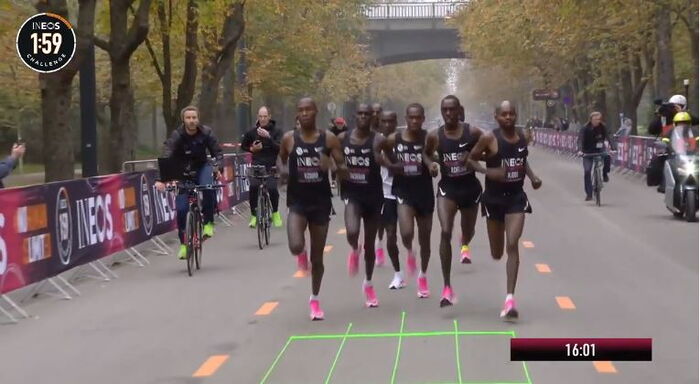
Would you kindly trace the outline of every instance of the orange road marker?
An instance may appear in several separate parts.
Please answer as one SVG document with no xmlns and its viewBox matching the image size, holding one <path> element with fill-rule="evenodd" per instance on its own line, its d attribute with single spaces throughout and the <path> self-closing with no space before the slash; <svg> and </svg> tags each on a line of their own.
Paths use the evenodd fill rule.
<svg viewBox="0 0 700 384">
<path fill-rule="evenodd" d="M 572 310 L 576 309 L 576 307 L 573 302 L 569 297 L 565 296 L 558 296 L 557 295 L 556 300 L 560 308 L 566 310 Z"/>
<path fill-rule="evenodd" d="M 304 278 L 308 275 L 307 274 L 306 272 L 301 270 L 297 270 L 293 276 L 293 277 L 298 278 Z"/>
<path fill-rule="evenodd" d="M 543 273 L 551 273 L 551 271 L 550 267 L 546 264 L 537 264 L 535 265 L 538 272 Z"/>
<path fill-rule="evenodd" d="M 523 241 L 522 243 L 525 249 L 526 248 L 534 248 L 534 243 L 533 243 L 529 241 Z"/>
<path fill-rule="evenodd" d="M 608 361 L 593 361 L 593 364 L 595 368 L 598 373 L 617 373 L 617 371 L 615 367 L 612 362 Z"/>
<path fill-rule="evenodd" d="M 279 303 L 277 302 L 266 302 L 256 311 L 255 315 L 268 315 L 277 307 Z"/>
<path fill-rule="evenodd" d="M 338 230 L 337 233 L 337 234 L 342 235 L 347 233 L 346 229 L 344 228 L 342 228 Z"/>
<path fill-rule="evenodd" d="M 331 245 L 326 245 L 324 248 L 324 253 L 329 253 L 333 248 L 333 246 Z"/>
<path fill-rule="evenodd" d="M 208 377 L 213 375 L 228 359 L 230 355 L 213 355 L 206 360 L 192 376 L 193 377 Z"/>
</svg>

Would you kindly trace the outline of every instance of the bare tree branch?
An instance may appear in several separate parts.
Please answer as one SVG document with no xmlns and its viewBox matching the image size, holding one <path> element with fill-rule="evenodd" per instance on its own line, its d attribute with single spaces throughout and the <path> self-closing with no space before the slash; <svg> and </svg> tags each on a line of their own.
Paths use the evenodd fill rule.
<svg viewBox="0 0 700 384">
<path fill-rule="evenodd" d="M 138 47 L 147 37 L 149 29 L 149 21 L 148 17 L 150 8 L 151 0 L 140 0 L 139 7 L 127 35 L 126 44 L 122 51 L 116 56 L 123 59 L 129 58 Z"/>
</svg>

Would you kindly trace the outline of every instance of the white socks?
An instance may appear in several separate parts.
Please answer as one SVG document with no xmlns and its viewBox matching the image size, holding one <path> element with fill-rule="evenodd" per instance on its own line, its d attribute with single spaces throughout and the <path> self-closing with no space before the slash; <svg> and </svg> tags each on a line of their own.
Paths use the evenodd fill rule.
<svg viewBox="0 0 700 384">
<path fill-rule="evenodd" d="M 513 298 L 513 294 L 507 294 L 506 299 L 506 301 L 513 300 L 514 296 Z"/>
<path fill-rule="evenodd" d="M 363 287 L 372 286 L 372 282 L 369 280 L 365 279 L 363 283 Z"/>
<path fill-rule="evenodd" d="M 310 301 L 315 300 L 319 300 L 318 295 L 313 295 L 313 293 L 310 297 Z"/>
</svg>

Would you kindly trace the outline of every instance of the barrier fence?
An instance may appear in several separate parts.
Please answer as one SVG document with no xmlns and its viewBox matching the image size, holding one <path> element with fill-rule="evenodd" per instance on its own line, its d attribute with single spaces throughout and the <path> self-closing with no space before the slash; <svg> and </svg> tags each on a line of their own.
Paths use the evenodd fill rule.
<svg viewBox="0 0 700 384">
<path fill-rule="evenodd" d="M 617 137 L 615 141 L 618 149 L 617 153 L 612 156 L 612 164 L 619 167 L 632 171 L 640 173 L 644 172 L 655 152 L 656 144 L 656 139 L 651 137 L 631 136 Z M 576 154 L 578 150 L 579 140 L 578 133 L 570 132 L 560 132 L 550 129 L 535 129 L 535 143 L 551 149 L 572 155 Z"/>
<path fill-rule="evenodd" d="M 151 239 L 163 254 L 167 251 L 165 244 L 156 237 L 176 229 L 174 192 L 159 192 L 154 185 L 158 172 L 152 168 L 140 171 L 0 190 L 0 297 L 21 313 L 26 314 L 4 294 L 14 290 L 49 279 L 50 283 L 62 293 L 67 294 L 52 278 L 73 268 L 98 261 L 99 265 L 90 265 L 105 278 L 104 272 L 112 273 L 98 260 L 124 250 L 135 263 L 143 266 L 149 262 L 134 247 Z M 245 154 L 224 157 L 223 174 L 225 187 L 217 191 L 218 210 L 224 212 L 231 209 L 248 198 L 248 185 L 246 180 L 235 175 L 243 174 L 250 163 L 250 156 Z M 66 280 L 59 277 L 66 287 L 77 292 Z M 9 314 L 0 305 L 0 313 Z"/>
</svg>

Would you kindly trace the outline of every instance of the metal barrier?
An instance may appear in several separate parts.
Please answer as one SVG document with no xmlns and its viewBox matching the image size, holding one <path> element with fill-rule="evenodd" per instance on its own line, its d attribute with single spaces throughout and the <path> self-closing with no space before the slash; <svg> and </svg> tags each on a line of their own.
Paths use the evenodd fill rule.
<svg viewBox="0 0 700 384">
<path fill-rule="evenodd" d="M 415 3 L 398 3 L 378 4 L 370 5 L 365 8 L 365 14 L 367 18 L 372 20 L 393 19 L 442 19 L 450 17 L 462 7 L 468 4 L 468 1 L 454 1 L 450 2 L 437 2 Z"/>
</svg>

